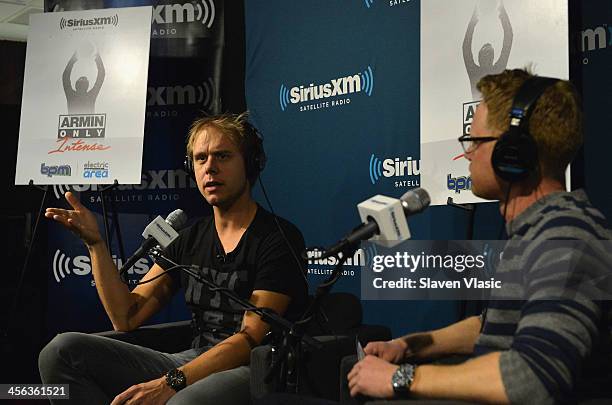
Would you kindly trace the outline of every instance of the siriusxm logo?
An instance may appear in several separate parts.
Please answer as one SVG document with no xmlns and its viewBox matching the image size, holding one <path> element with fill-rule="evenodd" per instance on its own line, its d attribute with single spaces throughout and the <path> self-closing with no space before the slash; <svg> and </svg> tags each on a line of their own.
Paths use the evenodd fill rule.
<svg viewBox="0 0 612 405">
<path fill-rule="evenodd" d="M 471 190 L 472 180 L 470 176 L 463 176 L 455 178 L 448 174 L 447 177 L 447 189 L 453 191 L 457 194 L 461 194 L 461 191 Z"/>
<path fill-rule="evenodd" d="M 382 177 L 389 178 L 397 177 L 416 176 L 420 175 L 420 160 L 415 160 L 411 157 L 403 158 L 389 158 L 382 160 L 373 155 L 372 153 L 369 164 L 369 172 L 371 183 L 376 184 Z M 418 186 L 418 182 L 403 181 L 405 182 L 396 181 L 395 187 L 406 186 Z"/>
<path fill-rule="evenodd" d="M 579 37 L 580 45 L 579 47 L 582 53 L 605 49 L 612 46 L 612 26 L 606 24 L 592 28 L 588 28 L 581 31 Z M 589 60 L 588 57 L 584 57 L 583 64 L 588 64 Z"/>
<path fill-rule="evenodd" d="M 321 258 L 323 251 L 315 249 L 307 251 L 308 265 L 312 265 L 335 266 L 338 262 L 338 257 L 329 257 L 321 260 Z M 368 260 L 367 256 L 367 252 L 362 248 L 358 248 L 353 255 L 354 256 L 349 256 L 346 260 L 344 264 L 347 266 L 364 266 Z M 341 259 L 344 255 L 340 252 L 339 256 Z"/>
<path fill-rule="evenodd" d="M 152 23 L 158 24 L 189 23 L 199 21 L 210 29 L 214 22 L 216 13 L 214 0 L 202 0 L 199 2 L 165 4 L 153 6 L 153 14 Z"/>
<path fill-rule="evenodd" d="M 107 17 L 96 17 L 88 19 L 78 18 L 80 19 L 66 19 L 62 17 L 59 23 L 60 29 L 85 27 L 94 26 L 112 25 L 116 27 L 118 24 L 118 15 L 117 14 Z"/>
<path fill-rule="evenodd" d="M 607 24 L 599 27 L 585 29 L 580 33 L 581 49 L 582 52 L 591 51 L 599 49 L 603 49 L 612 46 L 612 26 L 608 26 Z"/>
<path fill-rule="evenodd" d="M 389 5 L 389 7 L 391 7 L 406 3 L 408 3 L 412 0 L 387 0 Z M 365 4 L 366 7 L 368 8 L 372 7 L 372 6 L 375 1 L 376 0 L 363 0 Z"/>
<path fill-rule="evenodd" d="M 150 170 L 143 173 L 141 183 L 136 185 L 119 185 L 114 189 L 120 191 L 152 191 L 172 189 L 184 189 L 197 187 L 195 183 L 185 171 L 181 170 Z M 69 191 L 79 192 L 98 191 L 98 185 L 94 184 L 84 184 L 82 185 L 54 185 L 54 193 L 57 199 L 63 198 L 64 192 Z"/>
<path fill-rule="evenodd" d="M 345 266 L 366 266 L 370 267 L 373 263 L 374 257 L 378 255 L 376 245 L 372 243 L 364 243 L 361 247 L 357 249 L 353 255 L 346 258 Z M 321 259 L 323 251 L 316 249 L 307 251 L 307 261 L 309 266 L 313 265 L 326 266 L 335 266 L 339 263 L 337 257 L 332 257 Z M 344 255 L 340 252 L 339 256 L 341 259 Z"/>
<path fill-rule="evenodd" d="M 52 269 L 54 277 L 57 283 L 60 283 L 62 280 L 71 275 L 78 276 L 86 276 L 90 275 L 92 270 L 90 256 L 81 255 L 73 257 L 68 256 L 58 249 L 57 249 L 54 255 L 52 263 Z M 149 263 L 146 258 L 141 258 L 126 272 L 129 274 L 135 274 L 142 275 L 147 273 L 150 268 Z M 118 267 L 122 267 L 122 260 L 114 255 L 111 257 Z"/>
<path fill-rule="evenodd" d="M 58 176 L 71 176 L 71 166 L 67 165 L 47 166 L 45 163 L 41 163 L 40 173 L 49 177 Z"/>
<path fill-rule="evenodd" d="M 374 86 L 374 77 L 372 69 L 369 65 L 363 72 L 333 79 L 328 82 L 319 84 L 310 83 L 309 85 L 301 85 L 288 88 L 283 84 L 281 84 L 279 94 L 279 102 L 281 110 L 285 111 L 290 104 L 299 104 L 311 101 L 322 101 L 320 104 L 314 104 L 317 108 L 305 108 L 308 109 L 315 109 L 326 108 L 350 103 L 350 98 L 343 99 L 344 103 L 323 101 L 327 99 L 342 96 L 363 92 L 371 97 Z M 301 108 L 302 111 L 306 110 Z"/>
<path fill-rule="evenodd" d="M 197 104 L 203 105 L 207 109 L 211 106 L 215 98 L 215 88 L 211 77 L 200 85 L 185 85 L 152 87 L 148 87 L 147 92 L 147 106 L 151 107 L 158 106 L 192 105 Z"/>
</svg>

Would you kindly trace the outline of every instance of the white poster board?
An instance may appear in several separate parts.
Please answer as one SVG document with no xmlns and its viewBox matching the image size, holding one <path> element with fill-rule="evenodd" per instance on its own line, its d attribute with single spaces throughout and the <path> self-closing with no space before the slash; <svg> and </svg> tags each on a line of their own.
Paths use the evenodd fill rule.
<svg viewBox="0 0 612 405">
<path fill-rule="evenodd" d="M 568 10 L 566 0 L 467 0 L 463 1 L 445 0 L 428 0 L 421 3 L 421 186 L 430 192 L 432 206 L 446 204 L 449 196 L 457 203 L 471 203 L 485 201 L 472 194 L 467 160 L 463 158 L 463 151 L 456 138 L 469 132 L 473 113 L 480 99 L 480 95 L 475 87 L 479 79 L 487 74 L 498 73 L 506 69 L 530 67 L 536 75 L 569 79 Z"/>
<path fill-rule="evenodd" d="M 15 184 L 24 185 L 31 181 L 35 184 L 107 184 L 117 181 L 121 184 L 140 184 L 141 174 L 152 7 L 140 7 L 37 14 L 31 15 L 28 37 Z"/>
</svg>

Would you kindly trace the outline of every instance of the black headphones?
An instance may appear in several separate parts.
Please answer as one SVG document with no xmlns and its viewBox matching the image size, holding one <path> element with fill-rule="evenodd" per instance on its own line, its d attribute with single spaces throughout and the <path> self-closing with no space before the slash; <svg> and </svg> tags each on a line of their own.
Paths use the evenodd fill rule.
<svg viewBox="0 0 612 405">
<path fill-rule="evenodd" d="M 495 172 L 501 179 L 510 182 L 521 181 L 538 168 L 538 155 L 536 142 L 529 132 L 529 120 L 537 101 L 547 89 L 557 83 L 559 79 L 544 77 L 533 77 L 526 80 L 520 88 L 514 98 L 510 113 L 510 126 L 507 132 L 501 135 L 495 145 L 492 155 L 492 165 Z"/>
<path fill-rule="evenodd" d="M 245 168 L 246 176 L 250 184 L 253 185 L 257 179 L 260 173 L 264 170 L 267 159 L 263 146 L 263 138 L 259 131 L 251 124 L 247 121 L 244 122 L 243 145 L 243 155 L 245 163 Z M 195 174 L 192 156 L 185 155 L 184 166 L 187 173 L 195 180 Z"/>
</svg>

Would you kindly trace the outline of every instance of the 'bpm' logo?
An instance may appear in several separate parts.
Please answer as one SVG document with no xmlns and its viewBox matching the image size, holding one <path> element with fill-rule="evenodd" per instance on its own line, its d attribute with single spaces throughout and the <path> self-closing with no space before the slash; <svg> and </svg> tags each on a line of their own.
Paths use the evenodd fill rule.
<svg viewBox="0 0 612 405">
<path fill-rule="evenodd" d="M 48 166 L 44 163 L 41 163 L 40 173 L 49 177 L 56 176 L 71 176 L 71 165 L 64 165 Z"/>
<path fill-rule="evenodd" d="M 382 160 L 372 154 L 370 159 L 369 168 L 370 179 L 372 184 L 376 184 L 382 177 L 390 178 L 395 177 L 416 176 L 420 175 L 420 160 L 413 160 L 412 156 L 405 159 L 396 158 L 392 159 L 390 158 Z M 418 184 L 404 184 L 401 182 L 396 182 L 396 187 L 403 186 L 418 186 Z"/>
<path fill-rule="evenodd" d="M 311 108 L 307 108 L 301 107 L 301 111 L 312 109 L 326 108 L 350 103 L 350 98 L 344 100 L 328 102 L 323 100 L 334 97 L 363 92 L 371 97 L 374 86 L 374 77 L 372 69 L 369 65 L 363 72 L 356 74 L 333 79 L 326 83 L 318 84 L 311 83 L 307 86 L 301 85 L 288 88 L 283 84 L 281 84 L 279 94 L 279 102 L 281 110 L 285 111 L 290 104 L 295 104 L 321 100 L 323 102 L 316 104 L 311 104 Z"/>
<path fill-rule="evenodd" d="M 118 15 L 116 14 L 109 17 L 96 17 L 88 19 L 66 19 L 62 17 L 59 23 L 60 29 L 84 27 L 109 25 L 118 26 Z"/>
<path fill-rule="evenodd" d="M 471 190 L 472 180 L 470 176 L 463 176 L 455 178 L 451 177 L 451 174 L 447 174 L 447 189 L 453 191 L 457 194 L 461 194 L 461 191 Z"/>
<path fill-rule="evenodd" d="M 197 2 L 181 4 L 169 4 L 153 6 L 153 14 L 152 23 L 157 24 L 188 23 L 196 21 L 200 21 L 210 29 L 214 22 L 216 14 L 214 0 L 201 0 L 201 4 Z"/>
</svg>

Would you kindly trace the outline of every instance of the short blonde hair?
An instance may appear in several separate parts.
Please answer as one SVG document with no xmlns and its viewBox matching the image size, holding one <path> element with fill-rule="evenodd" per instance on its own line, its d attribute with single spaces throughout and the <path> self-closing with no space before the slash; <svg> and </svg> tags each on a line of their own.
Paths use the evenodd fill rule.
<svg viewBox="0 0 612 405">
<path fill-rule="evenodd" d="M 561 80 L 546 89 L 533 108 L 529 123 L 529 131 L 537 145 L 540 167 L 542 174 L 555 178 L 562 178 L 566 167 L 572 160 L 583 142 L 582 125 L 582 116 L 578 94 L 574 86 L 568 81 Z M 525 81 L 535 76 L 526 69 L 506 70 L 499 74 L 486 76 L 479 81 L 478 88 L 488 108 L 487 124 L 490 128 L 505 132 L 509 129 L 509 116 L 513 101 L 518 91 Z"/>
<path fill-rule="evenodd" d="M 215 128 L 224 135 L 230 138 L 233 143 L 238 146 L 241 152 L 244 156 L 244 143 L 247 124 L 248 113 L 244 112 L 240 114 L 234 114 L 226 113 L 218 115 L 201 117 L 195 120 L 190 127 L 187 138 L 186 151 L 187 156 L 193 159 L 193 147 L 199 133 L 208 127 Z"/>
<path fill-rule="evenodd" d="M 223 136 L 227 136 L 239 149 L 245 163 L 245 167 L 247 178 L 252 186 L 257 179 L 259 173 L 257 169 L 253 168 L 253 164 L 254 156 L 259 153 L 257 149 L 263 146 L 257 144 L 258 140 L 254 139 L 257 135 L 254 133 L 254 129 L 248 121 L 248 112 L 244 112 L 240 114 L 225 113 L 218 115 L 201 117 L 195 120 L 190 127 L 187 138 L 186 147 L 186 152 L 187 158 L 193 162 L 193 150 L 194 144 L 199 134 L 208 127 L 212 127 L 218 130 Z"/>
</svg>

